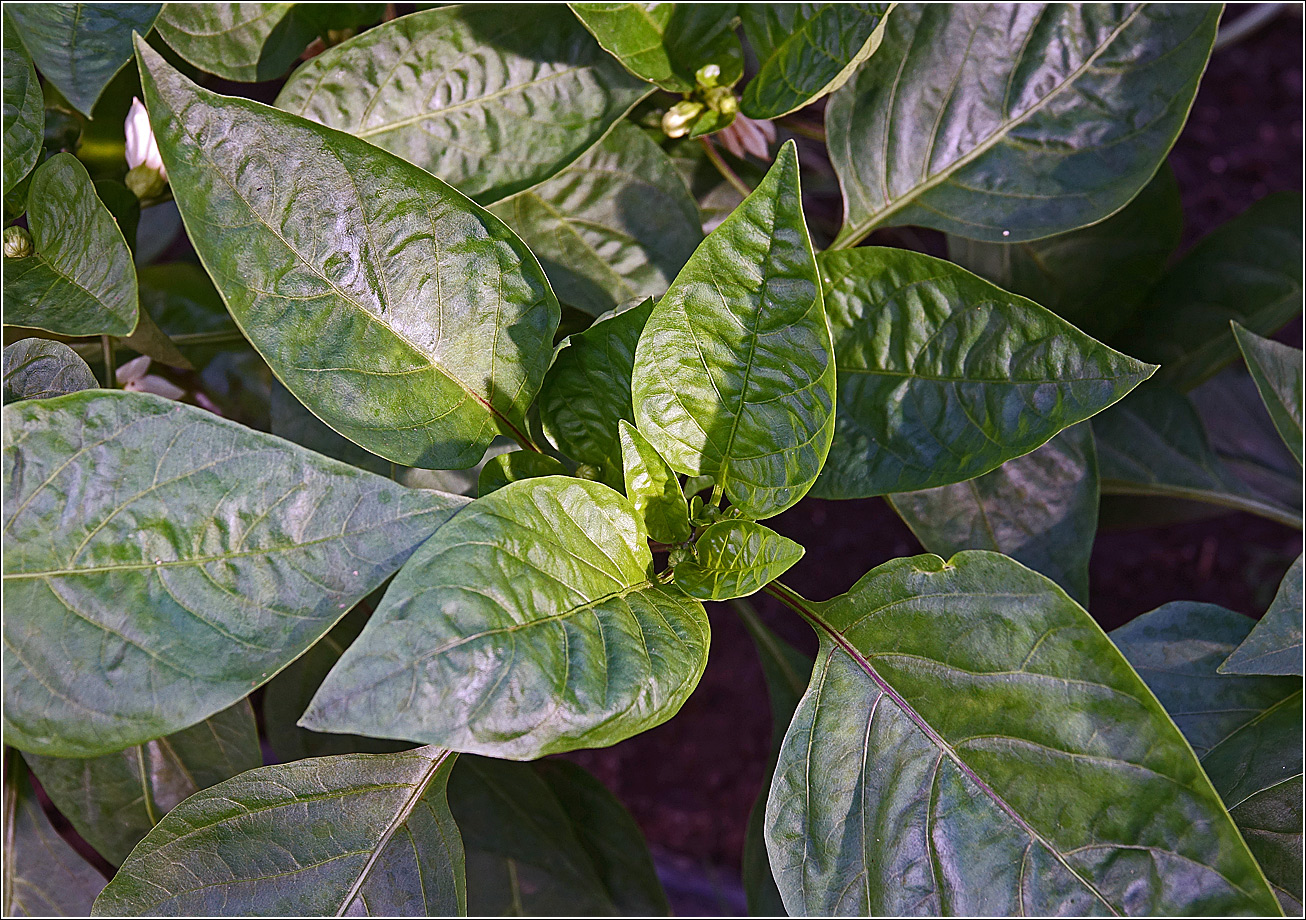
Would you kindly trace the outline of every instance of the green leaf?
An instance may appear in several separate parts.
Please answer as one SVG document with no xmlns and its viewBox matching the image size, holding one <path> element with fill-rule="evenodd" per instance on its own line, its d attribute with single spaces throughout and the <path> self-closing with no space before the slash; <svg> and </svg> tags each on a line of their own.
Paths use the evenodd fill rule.
<svg viewBox="0 0 1306 920">
<path fill-rule="evenodd" d="M 71 336 L 107 334 L 126 336 L 136 327 L 138 308 L 137 281 L 131 253 L 117 223 L 100 200 L 84 166 L 73 155 L 60 152 L 36 169 L 28 194 L 28 222 L 35 253 L 22 259 L 4 258 L 5 322 Z"/>
<path fill-rule="evenodd" d="M 1270 914 L 1278 910 L 1272 892 L 1187 743 L 1140 679 L 1088 614 L 1051 582 L 1006 557 L 977 550 L 944 561 L 932 555 L 894 560 L 871 571 L 847 594 L 820 604 L 777 591 L 817 629 L 821 647 L 810 684 L 785 738 L 767 810 L 767 844 L 781 893 L 791 914 L 944 913 L 959 915 L 1123 913 Z"/>
<path fill-rule="evenodd" d="M 493 456 L 485 463 L 478 480 L 477 496 L 485 496 L 515 481 L 553 475 L 567 475 L 567 470 L 562 463 L 553 457 L 536 451 L 520 450 L 513 450 Z"/>
<path fill-rule="evenodd" d="M 641 831 L 625 808 L 598 781 L 579 766 L 560 760 L 516 763 L 464 755 L 450 782 L 449 801 L 467 850 L 468 911 L 472 916 L 531 915 L 603 916 L 620 914 L 636 916 L 666 915 L 670 912 Z"/>
<path fill-rule="evenodd" d="M 617 489 L 624 486 L 622 452 L 618 431 L 619 420 L 635 421 L 631 385 L 637 343 L 654 305 L 652 299 L 647 299 L 598 318 L 587 330 L 568 336 L 560 346 L 542 385 L 539 401 L 540 416 L 547 436 L 570 458 L 598 467 L 602 481 Z"/>
<path fill-rule="evenodd" d="M 835 247 L 852 247 L 877 226 L 918 225 L 989 242 L 1019 242 L 1061 233 L 1099 221 L 1120 209 L 1146 185 L 1164 159 L 1186 119 L 1215 38 L 1220 6 L 1150 4 L 1089 6 L 1030 3 L 1018 6 L 966 4 L 900 4 L 888 18 L 883 45 L 828 102 L 826 120 L 831 160 L 841 184 L 845 205 L 844 225 Z"/>
<path fill-rule="evenodd" d="M 1228 325 L 1232 319 L 1257 335 L 1270 335 L 1302 311 L 1303 285 L 1302 194 L 1285 192 L 1269 195 L 1203 238 L 1178 261 L 1151 292 L 1136 322 L 1120 334 L 1141 358 L 1163 365 L 1157 378 L 1180 390 L 1191 389 L 1240 355 Z"/>
<path fill-rule="evenodd" d="M 47 339 L 26 338 L 3 348 L 3 403 L 7 405 L 20 400 L 49 398 L 83 390 L 97 388 L 99 384 L 87 364 L 67 345 Z"/>
<path fill-rule="evenodd" d="M 840 88 L 881 43 L 891 3 L 826 3 L 804 4 L 745 3 L 740 5 L 744 31 L 759 61 L 759 70 L 745 88 L 741 102 L 742 113 L 753 119 L 773 119 L 801 108 Z"/>
<path fill-rule="evenodd" d="M 294 65 L 317 33 L 317 29 L 303 17 L 294 14 L 295 3 L 167 3 L 156 24 L 159 34 L 187 63 L 228 80 L 246 82 L 269 80 L 281 76 Z"/>
<path fill-rule="evenodd" d="M 417 551 L 392 582 L 379 609 L 325 681 L 299 724 L 314 730 L 359 733 L 441 744 L 457 750 L 511 759 L 531 759 L 555 752 L 608 745 L 664 722 L 678 710 L 698 682 L 706 662 L 710 626 L 700 603 L 652 580 L 652 558 L 642 522 L 626 498 L 598 483 L 558 475 L 514 482 L 473 503 Z"/>
<path fill-rule="evenodd" d="M 496 204 L 491 209 L 519 234 L 540 260 L 560 301 L 592 315 L 599 315 L 627 301 L 663 293 L 703 238 L 698 209 L 668 156 L 641 129 L 623 121 L 577 161 L 542 184 Z"/>
<path fill-rule="evenodd" d="M 690 596 L 705 600 L 722 601 L 754 594 L 797 563 L 806 551 L 802 546 L 760 524 L 746 520 L 722 520 L 707 526 L 695 542 L 693 557 L 675 565 L 674 584 Z"/>
<path fill-rule="evenodd" d="M 1177 181 L 1168 165 L 1163 164 L 1151 181 L 1128 205 L 1101 223 L 1035 241 L 1015 243 L 980 242 L 950 235 L 948 242 L 948 258 L 999 286 L 1044 306 L 1095 338 L 1108 340 L 1133 319 L 1153 285 L 1163 276 L 1169 258 L 1179 245 L 1183 226 L 1183 212 Z"/>
<path fill-rule="evenodd" d="M 719 85 L 732 86 L 743 74 L 743 50 L 732 27 L 738 5 L 731 3 L 570 3 L 572 10 L 603 47 L 616 58 L 633 74 L 671 92 L 687 93 L 697 89 L 696 72 L 704 66 L 715 64 L 720 68 Z"/>
<path fill-rule="evenodd" d="M 562 5 L 531 7 L 528 13 L 499 4 L 466 4 L 415 13 L 378 26 L 319 55 L 295 72 L 276 99 L 279 107 L 346 132 L 391 151 L 448 182 L 483 205 L 531 187 L 557 174 L 595 144 L 651 88 L 629 75 L 603 51 Z"/>
<path fill-rule="evenodd" d="M 105 878 L 62 838 L 47 819 L 36 796 L 21 758 L 6 748 L 4 792 L 3 913 L 6 917 L 86 916 L 96 896 L 105 885 Z"/>
<path fill-rule="evenodd" d="M 1276 428 L 1300 465 L 1303 461 L 1303 352 L 1278 342 L 1258 336 L 1233 321 L 1233 331 L 1248 368 Z"/>
<path fill-rule="evenodd" d="M 29 752 L 73 758 L 105 754 L 185 728 L 244 697 L 314 643 L 350 607 L 394 572 L 417 546 L 467 502 L 458 496 L 415 491 L 186 405 L 139 393 L 88 391 L 48 400 L 17 402 L 4 408 L 5 555 L 4 681 L 6 742 Z"/>
<path fill-rule="evenodd" d="M 560 309 L 535 258 L 507 226 L 438 179 L 362 141 L 248 100 L 222 97 L 193 85 L 142 42 L 139 48 L 144 93 L 178 205 L 195 247 L 240 327 L 288 389 L 334 430 L 384 458 L 413 467 L 456 468 L 474 465 L 499 430 L 524 438 L 525 415 L 547 367 Z"/>
<path fill-rule="evenodd" d="M 963 550 L 988 550 L 1003 553 L 1053 580 L 1081 604 L 1087 605 L 1089 586 L 1089 561 L 1097 528 L 1099 492 L 1096 454 L 1089 426 L 1079 425 L 1065 430 L 1035 451 L 1007 462 L 991 472 L 971 480 L 935 489 L 889 495 L 890 503 L 928 551 L 947 558 Z"/>
<path fill-rule="evenodd" d="M 813 494 L 826 498 L 851 498 L 932 488 L 975 478 L 1039 447 L 1062 430 L 1087 419 L 1123 397 L 1155 370 L 1086 336 L 1054 314 L 942 260 L 905 250 L 865 247 L 850 251 L 823 253 L 819 261 L 839 365 L 838 414 L 833 448 Z"/>
<path fill-rule="evenodd" d="M 175 916 L 324 915 L 439 916 L 465 913 L 464 856 L 459 833 L 446 804 L 446 787 L 456 754 L 428 747 L 402 753 L 341 755 L 255 769 L 194 795 L 168 814 L 135 850 L 94 904 L 95 916 L 171 915 Z"/>
<path fill-rule="evenodd" d="M 5 11 L 3 35 L 3 135 L 3 193 L 6 197 L 31 171 L 37 163 L 43 147 L 45 117 L 43 95 L 34 66 L 9 18 Z"/>
<path fill-rule="evenodd" d="M 79 759 L 26 755 L 27 761 L 51 800 L 82 837 L 113 865 L 121 865 L 135 846 L 170 811 L 192 794 L 263 764 L 253 712 L 248 701 L 244 700 L 196 725 L 173 734 L 97 758 Z"/>
<path fill-rule="evenodd" d="M 632 388 L 636 419 L 640 431 L 676 471 L 689 475 L 712 474 L 734 505 L 748 518 L 772 517 L 799 501 L 811 487 L 825 460 L 834 428 L 834 357 L 813 250 L 803 217 L 796 146 L 788 141 L 755 191 L 705 239 L 653 310 L 637 345 Z"/>
<path fill-rule="evenodd" d="M 100 3 L 23 3 L 10 5 L 7 10 L 32 60 L 45 78 L 81 113 L 88 116 L 108 83 L 131 57 L 133 32 L 147 35 L 164 4 Z"/>
<path fill-rule="evenodd" d="M 1221 673 L 1238 674 L 1303 675 L 1303 558 L 1300 554 L 1284 577 L 1270 607 L 1248 636 L 1218 668 Z"/>
<path fill-rule="evenodd" d="M 664 544 L 679 544 L 689 540 L 692 533 L 686 499 L 675 472 L 636 428 L 624 419 L 618 422 L 623 461 L 625 494 L 644 523 L 651 539 Z"/>
</svg>

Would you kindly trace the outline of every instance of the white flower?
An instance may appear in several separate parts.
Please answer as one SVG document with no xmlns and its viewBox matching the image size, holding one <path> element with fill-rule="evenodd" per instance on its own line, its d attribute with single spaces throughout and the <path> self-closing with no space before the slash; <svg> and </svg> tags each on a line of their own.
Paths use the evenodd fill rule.
<svg viewBox="0 0 1306 920">
<path fill-rule="evenodd" d="M 156 139 L 150 125 L 148 113 L 138 98 L 134 98 L 125 123 L 126 143 L 126 159 L 130 170 L 143 165 L 157 172 L 162 180 L 166 180 L 166 170 L 162 161 Z"/>
<path fill-rule="evenodd" d="M 119 384 L 126 391 L 150 393 L 172 400 L 177 400 L 185 395 L 185 391 L 171 382 L 159 376 L 147 374 L 151 361 L 150 357 L 142 355 L 118 367 L 116 371 L 116 377 Z"/>
</svg>

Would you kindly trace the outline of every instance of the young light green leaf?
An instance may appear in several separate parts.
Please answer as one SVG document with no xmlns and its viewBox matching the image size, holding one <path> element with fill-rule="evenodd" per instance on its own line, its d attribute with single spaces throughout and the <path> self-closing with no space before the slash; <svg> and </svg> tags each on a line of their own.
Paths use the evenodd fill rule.
<svg viewBox="0 0 1306 920">
<path fill-rule="evenodd" d="M 651 539 L 664 544 L 678 544 L 689 540 L 692 532 L 689 518 L 687 502 L 675 472 L 636 428 L 624 419 L 618 422 L 624 472 L 625 494 L 644 523 Z"/>
<path fill-rule="evenodd" d="M 1221 674 L 1303 675 L 1303 557 L 1299 556 L 1286 573 L 1270 607 L 1248 636 L 1218 668 Z"/>
<path fill-rule="evenodd" d="M 189 82 L 142 42 L 139 51 L 144 93 L 177 202 L 195 247 L 241 329 L 289 390 L 332 428 L 381 457 L 410 466 L 454 469 L 474 465 L 500 430 L 525 440 L 525 415 L 547 367 L 560 309 L 534 256 L 504 224 L 440 180 L 359 139 L 247 100 L 217 96 Z"/>
<path fill-rule="evenodd" d="M 784 741 L 767 810 L 767 845 L 780 890 L 790 914 L 946 913 L 960 916 L 1075 913 L 1275 913 L 1275 897 L 1190 748 L 1151 693 L 1090 617 L 1049 580 L 998 554 L 975 551 L 944 560 L 931 556 L 897 559 L 870 571 L 848 594 L 817 604 L 780 589 L 777 593 L 815 626 L 821 645 L 813 676 Z"/>
<path fill-rule="evenodd" d="M 418 12 L 387 22 L 323 53 L 296 71 L 276 99 L 278 107 L 356 136 L 391 151 L 444 180 L 483 205 L 531 187 L 558 173 L 590 148 L 651 89 L 610 59 L 561 4 L 532 6 L 528 13 L 500 4 L 464 4 Z"/>
<path fill-rule="evenodd" d="M 877 226 L 923 225 L 973 239 L 1013 243 L 1068 231 L 1099 221 L 1121 208 L 1145 186 L 1164 159 L 1186 119 L 1215 37 L 1220 10 L 1217 6 L 1149 4 L 1094 6 L 1031 3 L 1018 5 L 900 4 L 888 18 L 883 45 L 831 99 L 825 111 L 830 153 L 845 201 L 844 225 L 835 247 L 852 247 Z"/>
<path fill-rule="evenodd" d="M 447 805 L 446 786 L 456 755 L 428 746 L 404 753 L 343 755 L 257 768 L 194 795 L 168 814 L 142 841 L 95 902 L 93 916 L 173 915 L 178 916 L 324 915 L 441 916 L 466 914 L 463 843 Z"/>
<path fill-rule="evenodd" d="M 1035 449 L 1062 430 L 1083 421 L 1123 397 L 1156 370 L 1095 341 L 1037 304 L 1006 292 L 948 262 L 906 250 L 866 247 L 850 251 L 823 253 L 819 261 L 839 365 L 838 411 L 834 446 L 813 494 L 827 498 L 851 498 L 932 488 L 972 479 Z"/>
<path fill-rule="evenodd" d="M 700 603 L 651 579 L 652 558 L 642 522 L 626 498 L 600 483 L 558 476 L 516 481 L 471 504 L 417 551 L 392 582 L 379 609 L 325 681 L 299 724 L 311 729 L 400 738 L 509 759 L 533 759 L 550 753 L 612 744 L 671 718 L 696 686 L 706 662 L 710 626 Z"/>
<path fill-rule="evenodd" d="M 741 78 L 743 70 L 743 49 L 732 28 L 737 5 L 733 3 L 704 4 L 694 3 L 570 3 L 571 9 L 598 42 L 633 74 L 673 93 L 689 93 L 697 87 L 695 73 L 705 66 L 716 65 L 719 69 L 718 85 L 731 86 Z"/>
<path fill-rule="evenodd" d="M 86 841 L 114 866 L 123 864 L 131 851 L 168 812 L 192 794 L 263 764 L 254 714 L 247 699 L 237 704 L 185 730 L 101 757 L 86 759 L 60 758 L 27 754 L 25 758 L 53 803 Z"/>
<path fill-rule="evenodd" d="M 253 82 L 273 79 L 283 75 L 297 61 L 317 32 L 310 22 L 294 13 L 295 3 L 174 3 L 166 4 L 156 23 L 159 34 L 184 60 L 205 71 L 232 81 Z"/>
<path fill-rule="evenodd" d="M 7 743 L 33 753 L 76 758 L 105 754 L 186 728 L 242 698 L 303 652 L 355 603 L 393 573 L 466 499 L 441 493 L 412 490 L 187 405 L 144 394 L 95 390 L 47 400 L 18 402 L 4 407 L 4 595 L 4 720 Z"/>
<path fill-rule="evenodd" d="M 674 584 L 689 595 L 704 600 L 722 601 L 754 594 L 797 563 L 806 551 L 801 545 L 751 520 L 719 520 L 706 528 L 695 542 L 693 557 L 674 566 Z"/>
<path fill-rule="evenodd" d="M 1303 352 L 1278 342 L 1258 336 L 1241 326 L 1235 321 L 1232 325 L 1236 340 L 1253 379 L 1278 432 L 1299 463 L 1303 463 Z"/>
<path fill-rule="evenodd" d="M 9 5 L 7 10 L 32 60 L 41 73 L 81 113 L 88 116 L 108 83 L 131 57 L 133 32 L 147 35 L 164 4 L 108 3 L 22 3 Z"/>
<path fill-rule="evenodd" d="M 553 475 L 567 475 L 567 470 L 562 463 L 553 457 L 536 451 L 513 450 L 493 456 L 486 462 L 479 475 L 477 492 L 478 496 L 485 496 L 515 481 Z"/>
<path fill-rule="evenodd" d="M 7 405 L 12 402 L 28 399 L 45 399 L 83 390 L 97 388 L 99 384 L 87 364 L 68 346 L 48 339 L 27 338 L 6 346 L 3 350 L 3 403 Z"/>
<path fill-rule="evenodd" d="M 631 382 L 637 427 L 676 471 L 690 475 L 712 474 L 728 498 L 747 518 L 760 519 L 776 515 L 803 498 L 820 472 L 834 431 L 834 354 L 814 254 L 803 217 L 796 147 L 790 140 L 756 190 L 705 239 L 653 310 L 638 343 Z"/>
<path fill-rule="evenodd" d="M 759 61 L 759 71 L 745 87 L 740 110 L 751 119 L 773 119 L 801 108 L 840 88 L 879 46 L 892 3 L 820 3 L 808 4 L 744 3 L 739 5 L 744 31 Z"/>
<path fill-rule="evenodd" d="M 3 193 L 6 197 L 27 176 L 37 163 L 43 146 L 45 114 L 42 90 L 33 64 L 6 12 L 5 11 L 3 34 L 3 64 L 1 68 L 3 83 Z"/>
<path fill-rule="evenodd" d="M 1303 287 L 1302 194 L 1282 192 L 1267 196 L 1199 241 L 1167 273 L 1149 295 L 1137 321 L 1119 335 L 1143 359 L 1162 365 L 1158 379 L 1182 391 L 1193 388 L 1239 356 L 1237 344 L 1228 327 L 1232 319 L 1257 335 L 1270 335 L 1302 310 Z"/>
<path fill-rule="evenodd" d="M 1083 424 L 1067 429 L 1030 454 L 1008 461 L 988 474 L 963 482 L 924 491 L 898 493 L 888 497 L 891 505 L 912 530 L 926 550 L 946 558 L 962 550 L 988 550 L 1003 553 L 1053 580 L 1082 605 L 1087 605 L 1089 585 L 1088 565 L 1097 528 L 1099 492 L 1097 463 L 1092 432 Z"/>
<path fill-rule="evenodd" d="M 639 127 L 619 122 L 608 135 L 573 164 L 540 185 L 493 205 L 490 209 L 516 231 L 540 260 L 561 302 L 595 316 L 626 302 L 663 293 L 703 238 L 698 209 L 668 156 Z"/>
<path fill-rule="evenodd" d="M 464 754 L 449 784 L 449 801 L 467 850 L 468 914 L 475 916 L 533 915 L 630 916 L 668 915 L 669 909 L 641 831 L 625 808 L 593 777 L 576 764 L 554 759 L 521 764 Z"/>
<path fill-rule="evenodd" d="M 545 377 L 539 400 L 540 415 L 546 434 L 568 457 L 598 467 L 600 479 L 614 488 L 623 488 L 624 478 L 618 423 L 623 419 L 634 422 L 631 383 L 637 343 L 654 305 L 651 298 L 598 318 L 590 327 L 565 339 Z"/>
<path fill-rule="evenodd" d="M 71 336 L 105 334 L 126 336 L 136 327 L 138 313 L 137 282 L 131 253 L 117 223 L 100 200 L 84 166 L 70 153 L 58 153 L 42 164 L 34 174 L 28 194 L 28 223 L 35 251 L 25 258 L 4 258 L 5 322 Z"/>
</svg>

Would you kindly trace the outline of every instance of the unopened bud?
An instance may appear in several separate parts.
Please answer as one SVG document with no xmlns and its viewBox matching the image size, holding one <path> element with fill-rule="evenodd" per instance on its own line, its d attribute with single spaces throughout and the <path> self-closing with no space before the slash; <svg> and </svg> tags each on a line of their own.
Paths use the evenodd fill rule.
<svg viewBox="0 0 1306 920">
<path fill-rule="evenodd" d="M 125 184 L 140 200 L 145 201 L 159 197 L 167 187 L 166 177 L 163 172 L 148 165 L 143 164 L 131 168 L 124 179 Z"/>
<path fill-rule="evenodd" d="M 12 226 L 4 230 L 3 247 L 4 257 L 8 259 L 21 259 L 31 256 L 34 250 L 31 237 L 26 229 L 16 226 Z"/>
<path fill-rule="evenodd" d="M 681 137 L 688 133 L 690 124 L 695 120 L 704 109 L 703 103 L 688 100 L 684 100 L 671 107 L 663 117 L 662 126 L 663 131 L 669 138 L 676 138 Z"/>
<path fill-rule="evenodd" d="M 578 465 L 575 471 L 575 477 L 592 481 L 600 481 L 601 477 L 601 471 L 598 466 L 583 463 Z"/>
<path fill-rule="evenodd" d="M 712 63 L 703 66 L 696 71 L 695 77 L 698 85 L 704 88 L 711 88 L 716 86 L 720 77 L 721 69 L 717 64 Z"/>
<path fill-rule="evenodd" d="M 738 110 L 738 101 L 729 88 L 725 87 L 716 87 L 705 92 L 704 96 L 708 104 L 713 110 L 725 115 L 734 115 Z"/>
</svg>

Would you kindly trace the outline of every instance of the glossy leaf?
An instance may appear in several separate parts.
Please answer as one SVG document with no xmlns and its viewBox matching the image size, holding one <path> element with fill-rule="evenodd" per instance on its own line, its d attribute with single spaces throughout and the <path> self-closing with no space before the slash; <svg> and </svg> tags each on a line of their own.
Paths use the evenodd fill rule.
<svg viewBox="0 0 1306 920">
<path fill-rule="evenodd" d="M 988 550 L 1003 553 L 1053 580 L 1081 604 L 1087 605 L 1089 585 L 1089 561 L 1097 528 L 1099 492 L 1096 454 L 1089 426 L 1079 425 L 1066 430 L 1035 451 L 1006 463 L 984 476 L 936 489 L 890 495 L 890 504 L 912 530 L 926 550 L 946 558 L 962 550 Z"/>
<path fill-rule="evenodd" d="M 473 916 L 530 915 L 600 916 L 621 914 L 635 916 L 666 915 L 670 912 L 641 832 L 629 813 L 598 781 L 577 765 L 556 759 L 521 764 L 464 755 L 449 784 L 449 802 L 467 849 L 468 913 Z"/>
<path fill-rule="evenodd" d="M 3 403 L 7 405 L 12 402 L 28 399 L 45 399 L 83 390 L 97 388 L 99 384 L 87 364 L 68 346 L 48 339 L 27 338 L 6 346 L 3 351 Z"/>
<path fill-rule="evenodd" d="M 815 260 L 802 211 L 796 147 L 789 141 L 757 188 L 699 247 L 650 315 L 637 346 L 632 387 L 636 421 L 641 432 L 678 473 L 713 475 L 727 497 L 747 518 L 760 519 L 780 513 L 806 495 L 825 461 L 834 427 L 834 359 Z"/>
<path fill-rule="evenodd" d="M 102 3 L 23 3 L 10 5 L 7 10 L 31 58 L 43 76 L 81 113 L 88 116 L 108 83 L 131 57 L 133 32 L 147 35 L 164 4 Z"/>
<path fill-rule="evenodd" d="M 762 525 L 746 520 L 722 520 L 707 526 L 694 544 L 692 557 L 675 565 L 674 584 L 689 595 L 704 600 L 722 601 L 754 594 L 797 563 L 805 553 L 802 546 Z"/>
<path fill-rule="evenodd" d="M 567 471 L 563 464 L 552 456 L 535 451 L 514 450 L 496 455 L 488 460 L 481 471 L 478 481 L 477 496 L 484 496 L 514 481 L 553 475 L 567 475 Z"/>
<path fill-rule="evenodd" d="M 772 119 L 793 112 L 840 88 L 878 47 L 884 35 L 885 21 L 893 3 L 823 3 L 801 4 L 744 3 L 740 7 L 744 31 L 758 59 L 760 69 L 744 89 L 740 110 L 751 119 Z"/>
<path fill-rule="evenodd" d="M 1164 163 L 1148 185 L 1124 208 L 1100 223 L 1043 239 L 1017 243 L 982 242 L 953 236 L 948 238 L 948 258 L 1008 291 L 1021 295 L 1049 309 L 1091 336 L 1108 341 L 1133 319 L 1154 284 L 1162 277 L 1172 253 L 1179 247 L 1183 225 L 1183 209 L 1173 171 Z"/>
<path fill-rule="evenodd" d="M 42 810 L 22 761 L 16 753 L 6 750 L 4 793 L 3 912 L 6 917 L 86 917 L 96 896 L 105 885 L 105 878 L 58 834 Z"/>
<path fill-rule="evenodd" d="M 731 27 L 736 14 L 736 3 L 570 3 L 572 10 L 603 47 L 622 63 L 632 74 L 674 93 L 688 93 L 696 88 L 695 72 L 713 63 L 720 68 L 719 85 L 731 86 L 741 77 L 743 70 L 743 50 Z"/>
<path fill-rule="evenodd" d="M 975 478 L 1039 447 L 1063 429 L 1079 423 L 1122 398 L 1155 370 L 1093 340 L 1050 312 L 939 259 L 904 250 L 866 247 L 848 252 L 825 252 L 819 260 L 839 367 L 838 410 L 834 446 L 813 494 L 827 498 L 851 498 L 937 487 Z"/>
<path fill-rule="evenodd" d="M 699 602 L 653 580 L 647 533 L 629 501 L 603 484 L 553 476 L 512 483 L 473 503 L 417 551 L 392 582 L 380 607 L 320 688 L 300 724 L 311 729 L 393 737 L 510 759 L 531 759 L 555 752 L 612 744 L 671 718 L 696 686 L 706 662 L 710 626 Z"/>
<path fill-rule="evenodd" d="M 822 644 L 811 681 L 785 738 L 767 810 L 767 845 L 780 890 L 790 914 L 943 913 L 962 915 L 1124 913 L 1272 913 L 1278 908 L 1268 885 L 1190 748 L 1151 693 L 1086 612 L 1047 579 L 998 554 L 965 551 L 946 562 L 934 555 L 894 560 L 867 573 L 848 594 L 820 604 L 780 591 L 813 625 Z"/>
<path fill-rule="evenodd" d="M 607 136 L 574 163 L 545 182 L 493 206 L 491 210 L 516 231 L 540 261 L 561 302 L 596 316 L 628 301 L 663 293 L 703 238 L 696 205 L 667 155 L 642 130 L 628 123 L 619 123 Z"/>
<path fill-rule="evenodd" d="M 97 756 L 183 729 L 241 699 L 308 648 L 350 607 L 393 573 L 466 500 L 442 493 L 414 491 L 186 405 L 139 393 L 88 391 L 51 400 L 18 402 L 5 407 L 4 689 L 6 742 L 32 753 L 69 757 Z"/>
<path fill-rule="evenodd" d="M 689 540 L 692 532 L 686 499 L 675 472 L 636 428 L 624 419 L 618 422 L 623 462 L 625 494 L 644 523 L 651 539 L 664 544 L 678 544 Z"/>
<path fill-rule="evenodd" d="M 194 793 L 263 764 L 254 717 L 248 701 L 244 700 L 188 729 L 96 758 L 80 759 L 26 755 L 26 759 L 54 804 L 83 838 L 114 866 L 122 864 L 133 848 L 173 808 Z"/>
<path fill-rule="evenodd" d="M 446 803 L 446 787 L 456 754 L 428 747 L 395 754 L 357 754 L 313 759 L 252 770 L 195 795 L 170 812 L 134 851 L 95 903 L 95 916 L 170 915 L 174 916 L 325 915 L 437 916 L 465 913 L 464 856 L 460 837 Z"/>
<path fill-rule="evenodd" d="M 878 226 L 919 225 L 978 240 L 1013 243 L 1061 233 L 1096 222 L 1120 209 L 1147 184 L 1165 157 L 1185 121 L 1214 40 L 1220 8 L 1212 5 L 900 4 L 888 18 L 883 45 L 831 100 L 825 111 L 831 161 L 839 177 L 845 204 L 844 225 L 835 246 L 851 247 Z"/>
<path fill-rule="evenodd" d="M 1239 674 L 1303 675 L 1303 557 L 1299 556 L 1284 577 L 1270 607 L 1245 640 L 1220 666 L 1220 673 Z"/>
<path fill-rule="evenodd" d="M 562 5 L 536 5 L 525 11 L 498 4 L 464 4 L 419 12 L 387 22 L 325 52 L 297 70 L 276 99 L 279 107 L 354 135 L 393 152 L 446 181 L 481 204 L 487 204 L 536 185 L 561 171 L 594 145 L 651 88 L 622 70 Z"/>
<path fill-rule="evenodd" d="M 316 34 L 316 29 L 303 18 L 294 14 L 295 3 L 174 3 L 166 4 L 156 24 L 159 34 L 186 61 L 202 70 L 232 81 L 253 82 L 273 79 L 284 74 L 299 58 Z"/>
<path fill-rule="evenodd" d="M 1236 340 L 1263 401 L 1279 433 L 1300 464 L 1303 460 L 1303 354 L 1301 350 L 1256 335 L 1234 322 L 1233 329 Z"/>
<path fill-rule="evenodd" d="M 5 322 L 71 336 L 107 334 L 125 336 L 135 329 L 138 314 L 137 283 L 131 253 L 117 224 L 97 195 L 85 167 L 73 155 L 60 152 L 36 169 L 28 194 L 27 218 L 35 252 L 23 259 L 4 258 Z"/>
<path fill-rule="evenodd" d="M 536 260 L 509 228 L 438 179 L 360 140 L 247 100 L 217 96 L 190 83 L 143 43 L 139 46 L 144 94 L 177 201 L 195 247 L 241 329 L 290 391 L 333 429 L 381 457 L 410 466 L 457 468 L 475 465 L 496 433 L 523 432 L 526 413 L 547 367 L 560 309 Z"/>
<path fill-rule="evenodd" d="M 6 12 L 4 16 L 3 43 L 3 135 L 3 193 L 6 197 L 27 176 L 37 163 L 43 146 L 45 115 L 42 91 L 32 62 Z"/>
<path fill-rule="evenodd" d="M 1188 390 L 1240 356 L 1229 326 L 1231 319 L 1257 335 L 1269 335 L 1301 312 L 1303 293 L 1302 194 L 1276 193 L 1261 199 L 1237 217 L 1208 234 L 1178 261 L 1150 294 L 1136 322 L 1120 334 L 1142 358 L 1162 365 L 1158 379 L 1180 390 Z"/>
</svg>

